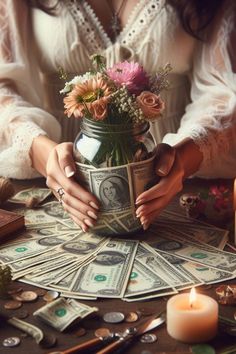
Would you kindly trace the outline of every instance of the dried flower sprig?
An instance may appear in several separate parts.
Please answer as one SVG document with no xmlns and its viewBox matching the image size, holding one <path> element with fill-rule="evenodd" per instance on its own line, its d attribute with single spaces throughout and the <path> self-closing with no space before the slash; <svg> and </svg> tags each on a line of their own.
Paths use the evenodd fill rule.
<svg viewBox="0 0 236 354">
<path fill-rule="evenodd" d="M 169 74 L 172 69 L 170 63 L 168 63 L 162 68 L 160 68 L 154 76 L 152 76 L 150 81 L 151 91 L 156 93 L 158 96 L 162 90 L 165 90 L 169 88 L 170 84 L 168 77 Z"/>
</svg>

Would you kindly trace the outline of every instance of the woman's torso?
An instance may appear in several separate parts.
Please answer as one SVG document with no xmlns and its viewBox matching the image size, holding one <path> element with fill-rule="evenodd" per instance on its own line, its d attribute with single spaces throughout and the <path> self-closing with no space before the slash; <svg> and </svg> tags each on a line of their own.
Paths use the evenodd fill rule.
<svg viewBox="0 0 236 354">
<path fill-rule="evenodd" d="M 58 93 L 64 85 L 64 81 L 59 79 L 59 68 L 61 68 L 71 76 L 82 74 L 91 68 L 90 56 L 95 53 L 101 53 L 106 57 L 108 67 L 121 60 L 131 60 L 138 61 L 150 73 L 155 73 L 162 66 L 169 62 L 173 69 L 169 77 L 170 87 L 168 91 L 162 92 L 162 96 L 166 104 L 166 109 L 162 118 L 152 126 L 152 130 L 158 143 L 167 132 L 176 132 L 185 107 L 189 100 L 189 82 L 188 77 L 192 67 L 192 62 L 195 44 L 195 40 L 183 31 L 173 9 L 165 5 L 165 0 L 139 0 L 129 15 L 126 24 L 113 44 L 95 13 L 87 1 L 64 0 L 61 4 L 58 16 L 51 16 L 37 9 L 32 9 L 32 22 L 36 52 L 43 78 L 45 94 L 44 106 L 60 120 L 63 128 L 63 135 L 62 140 L 73 140 L 79 128 L 79 122 L 75 119 L 67 120 L 63 114 L 63 96 Z"/>
</svg>

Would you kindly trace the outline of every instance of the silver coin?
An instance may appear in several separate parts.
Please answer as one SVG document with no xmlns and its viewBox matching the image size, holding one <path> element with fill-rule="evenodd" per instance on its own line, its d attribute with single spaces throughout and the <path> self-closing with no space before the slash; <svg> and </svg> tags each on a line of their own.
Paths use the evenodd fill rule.
<svg viewBox="0 0 236 354">
<path fill-rule="evenodd" d="M 5 338 L 2 343 L 4 345 L 2 346 L 9 347 L 15 347 L 19 345 L 21 341 L 19 337 L 7 337 L 9 338 Z"/>
<path fill-rule="evenodd" d="M 24 319 L 28 317 L 29 316 L 29 312 L 28 311 L 24 309 L 20 309 L 20 310 L 12 312 L 11 315 L 11 317 L 15 317 L 19 319 Z"/>
<path fill-rule="evenodd" d="M 153 343 L 157 341 L 157 336 L 155 334 L 151 334 L 147 333 L 147 334 L 142 335 L 140 339 L 140 342 L 145 343 Z"/>
<path fill-rule="evenodd" d="M 46 302 L 50 302 L 54 300 L 59 297 L 60 294 L 58 294 L 60 293 L 54 290 L 50 290 L 48 291 L 47 291 L 45 295 L 44 294 L 43 298 Z"/>
<path fill-rule="evenodd" d="M 123 313 L 119 312 L 109 312 L 105 314 L 104 313 L 103 319 L 105 322 L 110 323 L 119 323 L 123 321 L 125 317 L 125 315 Z"/>
</svg>

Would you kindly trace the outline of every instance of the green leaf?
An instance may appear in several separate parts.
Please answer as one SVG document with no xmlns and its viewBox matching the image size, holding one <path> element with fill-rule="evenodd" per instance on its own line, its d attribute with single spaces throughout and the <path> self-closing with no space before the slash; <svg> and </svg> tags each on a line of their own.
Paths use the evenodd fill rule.
<svg viewBox="0 0 236 354">
<path fill-rule="evenodd" d="M 207 344 L 199 344 L 197 345 L 193 345 L 191 348 L 192 353 L 197 354 L 216 354 L 215 349 L 211 346 Z"/>
</svg>

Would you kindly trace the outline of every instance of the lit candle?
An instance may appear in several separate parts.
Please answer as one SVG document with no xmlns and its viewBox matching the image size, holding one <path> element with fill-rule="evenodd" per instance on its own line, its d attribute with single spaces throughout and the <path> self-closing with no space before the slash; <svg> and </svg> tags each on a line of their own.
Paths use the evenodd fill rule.
<svg viewBox="0 0 236 354">
<path fill-rule="evenodd" d="M 169 335 L 177 340 L 187 343 L 198 343 L 207 341 L 211 339 L 216 335 L 218 324 L 218 303 L 212 298 L 208 296 L 200 294 L 196 294 L 195 288 L 192 288 L 190 293 L 178 294 L 169 299 L 167 303 L 167 331 Z"/>
</svg>

